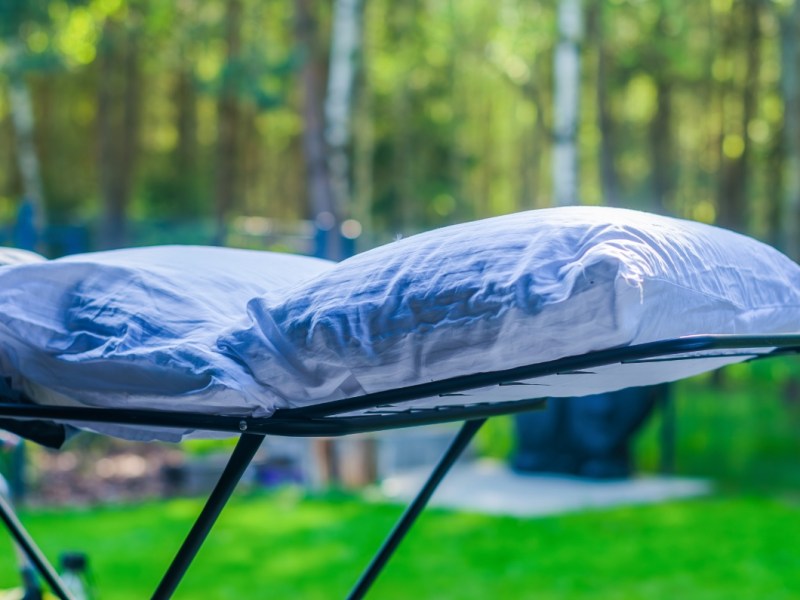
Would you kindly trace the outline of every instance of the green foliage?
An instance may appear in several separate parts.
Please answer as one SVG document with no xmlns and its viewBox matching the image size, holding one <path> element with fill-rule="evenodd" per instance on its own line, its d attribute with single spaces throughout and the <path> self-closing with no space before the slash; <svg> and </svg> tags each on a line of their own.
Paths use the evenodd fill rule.
<svg viewBox="0 0 800 600">
<path fill-rule="evenodd" d="M 22 24 L 34 22 L 41 22 L 46 20 L 48 15 L 48 2 L 44 0 L 33 0 L 29 1 L 11 0 L 0 0 L 0 37 L 5 38 L 16 35 Z"/>
<path fill-rule="evenodd" d="M 502 416 L 493 418 L 488 420 L 478 433 L 475 442 L 475 448 L 479 455 L 500 460 L 506 460 L 511 457 L 515 443 L 514 416 Z"/>
<path fill-rule="evenodd" d="M 238 438 L 230 438 L 217 440 L 205 439 L 189 440 L 182 443 L 181 448 L 191 455 L 200 456 L 205 456 L 218 453 L 231 452 L 235 445 Z"/>
<path fill-rule="evenodd" d="M 242 0 L 238 52 L 228 57 L 226 25 L 233 4 L 222 0 L 167 2 L 152 0 L 0 0 L 0 39 L 19 39 L 26 50 L 14 60 L 33 90 L 39 143 L 49 210 L 60 223 L 99 214 L 101 164 L 97 149 L 99 91 L 104 83 L 99 55 L 109 41 L 105 24 L 112 22 L 137 40 L 139 106 L 129 213 L 136 217 L 195 218 L 214 215 L 220 97 L 232 93 L 238 111 L 234 143 L 239 159 L 231 217 L 246 214 L 285 219 L 308 216 L 308 189 L 302 149 L 303 109 L 301 70 L 304 60 L 297 45 L 294 2 Z M 400 3 L 378 0 L 365 3 L 363 60 L 354 114 L 353 192 L 361 204 L 344 209 L 368 221 L 370 239 L 378 240 L 454 222 L 551 204 L 550 141 L 553 115 L 553 50 L 557 39 L 556 2 L 419 0 Z M 618 0 L 585 5 L 579 145 L 582 202 L 616 202 L 630 207 L 661 210 L 710 222 L 725 212 L 729 197 L 721 190 L 742 188 L 747 200 L 735 227 L 775 240 L 783 181 L 778 175 L 786 158 L 781 138 L 784 116 L 780 32 L 791 13 L 781 4 L 759 3 L 758 40 L 748 43 L 746 3 Z M 11 164 L 13 143 L 6 104 L 0 100 L 0 164 Z M 118 103 L 125 97 L 125 52 L 110 53 Z M 329 42 L 331 15 L 327 3 L 313 1 L 323 47 Z M 12 169 L 0 170 L 0 196 L 17 197 L 20 184 Z M 724 180 L 729 166 L 747 175 L 744 186 Z M 746 90 L 756 90 L 753 114 L 743 115 Z M 747 81 L 747 58 L 757 51 L 755 81 Z M 609 172 L 602 171 L 598 156 L 611 149 Z M 609 114 L 598 114 L 599 93 L 605 94 Z M 605 196 L 611 176 L 617 197 Z"/>
<path fill-rule="evenodd" d="M 762 360 L 730 367 L 723 371 L 721 387 L 714 387 L 711 374 L 680 382 L 673 387 L 677 416 L 676 460 L 678 472 L 687 475 L 710 477 L 729 487 L 753 490 L 794 489 L 800 482 L 800 471 L 795 460 L 800 448 L 797 430 L 800 425 L 800 407 L 789 397 L 798 364 L 796 358 Z M 644 430 L 638 446 L 639 463 L 644 470 L 653 471 L 657 469 L 660 452 L 659 434 L 660 414 Z"/>
</svg>

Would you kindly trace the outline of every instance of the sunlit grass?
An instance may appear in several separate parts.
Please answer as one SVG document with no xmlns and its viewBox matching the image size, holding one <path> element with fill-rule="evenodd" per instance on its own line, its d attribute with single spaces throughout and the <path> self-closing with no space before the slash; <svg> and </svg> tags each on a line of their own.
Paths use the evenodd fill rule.
<svg viewBox="0 0 800 600">
<path fill-rule="evenodd" d="M 800 589 L 800 549 L 792 542 L 800 532 L 800 511 L 794 500 L 752 496 L 715 498 L 540 519 L 501 518 L 434 510 L 425 514 L 376 585 L 373 597 L 386 599 L 580 598 L 793 598 Z M 362 502 L 352 498 L 303 499 L 292 494 L 236 498 L 223 516 L 179 590 L 178 598 L 236 598 L 253 597 L 325 599 L 343 597 L 400 512 L 399 507 Z M 200 506 L 196 501 L 177 500 L 129 507 L 109 507 L 89 511 L 27 512 L 22 516 L 49 555 L 71 548 L 89 551 L 97 585 L 103 599 L 148 597 Z M 1 542 L 0 585 L 15 584 L 8 542 Z"/>
</svg>

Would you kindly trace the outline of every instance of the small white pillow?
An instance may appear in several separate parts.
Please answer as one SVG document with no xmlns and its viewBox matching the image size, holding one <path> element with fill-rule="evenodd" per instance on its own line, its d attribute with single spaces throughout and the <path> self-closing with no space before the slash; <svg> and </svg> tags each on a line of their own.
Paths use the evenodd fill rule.
<svg viewBox="0 0 800 600">
<path fill-rule="evenodd" d="M 289 405 L 304 405 L 473 373 L 501 370 L 604 349 L 695 334 L 755 334 L 800 332 L 800 267 L 779 252 L 751 238 L 711 226 L 634 211 L 600 207 L 568 207 L 527 212 L 444 228 L 394 242 L 354 257 L 297 288 L 285 299 L 259 298 L 249 303 L 250 323 L 220 338 L 220 347 Z"/>
<path fill-rule="evenodd" d="M 14 248 L 0 247 L 0 266 L 41 262 L 47 260 L 44 256 L 30 251 Z"/>
<path fill-rule="evenodd" d="M 216 351 L 216 341 L 221 332 L 245 320 L 247 301 L 256 295 L 275 302 L 284 291 L 333 267 L 334 263 L 301 256 L 211 247 L 174 246 L 145 248 L 76 255 L 56 260 L 0 268 L 0 376 L 10 378 L 14 387 L 40 403 L 186 410 L 214 414 L 271 414 L 275 402 L 258 388 L 244 367 Z"/>
</svg>

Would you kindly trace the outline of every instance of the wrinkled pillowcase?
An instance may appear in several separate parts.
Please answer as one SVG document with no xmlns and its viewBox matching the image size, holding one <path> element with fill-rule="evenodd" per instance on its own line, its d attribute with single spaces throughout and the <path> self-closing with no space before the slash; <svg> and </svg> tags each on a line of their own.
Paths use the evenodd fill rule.
<svg viewBox="0 0 800 600">
<path fill-rule="evenodd" d="M 707 225 L 628 210 L 600 207 L 567 207 L 526 212 L 449 227 L 410 237 L 358 255 L 298 287 L 281 300 L 262 296 L 249 302 L 249 325 L 233 329 L 220 339 L 219 348 L 243 365 L 287 405 L 306 405 L 472 373 L 506 369 L 609 348 L 696 334 L 761 334 L 800 331 L 800 267 L 777 251 L 753 239 Z"/>
<path fill-rule="evenodd" d="M 250 376 L 246 369 L 215 349 L 219 333 L 245 320 L 247 301 L 255 296 L 276 299 L 286 290 L 333 267 L 333 262 L 277 253 L 206 247 L 173 246 L 124 250 L 76 255 L 46 262 L 0 267 L 0 376 L 10 378 L 14 387 L 42 403 L 186 410 L 214 414 L 272 414 L 275 401 Z"/>
<path fill-rule="evenodd" d="M 3 266 L 19 264 L 25 264 L 46 261 L 45 257 L 37 253 L 25 250 L 14 248 L 0 247 L 0 266 Z"/>
</svg>

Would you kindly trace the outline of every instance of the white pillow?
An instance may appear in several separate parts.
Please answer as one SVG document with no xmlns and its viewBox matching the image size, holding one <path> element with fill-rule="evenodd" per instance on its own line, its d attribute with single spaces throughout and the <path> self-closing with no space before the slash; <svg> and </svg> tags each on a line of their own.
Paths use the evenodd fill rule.
<svg viewBox="0 0 800 600">
<path fill-rule="evenodd" d="M 270 414 L 275 402 L 263 396 L 243 366 L 216 351 L 219 333 L 245 320 L 247 301 L 256 296 L 275 302 L 282 292 L 333 267 L 335 263 L 294 255 L 208 247 L 173 246 L 135 249 L 77 255 L 51 261 L 0 268 L 0 376 L 10 378 L 14 387 L 41 403 L 185 410 L 215 414 Z"/>
<path fill-rule="evenodd" d="M 47 260 L 44 256 L 30 251 L 14 248 L 0 247 L 0 266 L 4 266 L 18 264 L 24 264 L 36 262 L 41 262 Z"/>
<path fill-rule="evenodd" d="M 501 370 L 609 348 L 694 334 L 754 334 L 800 332 L 800 267 L 779 252 L 751 238 L 711 226 L 634 211 L 600 207 L 568 207 L 527 212 L 444 228 L 404 239 L 354 257 L 297 288 L 283 300 L 264 296 L 249 302 L 250 323 L 221 337 L 219 347 L 236 361 L 242 363 L 286 405 L 304 405 L 473 373 Z"/>
</svg>

